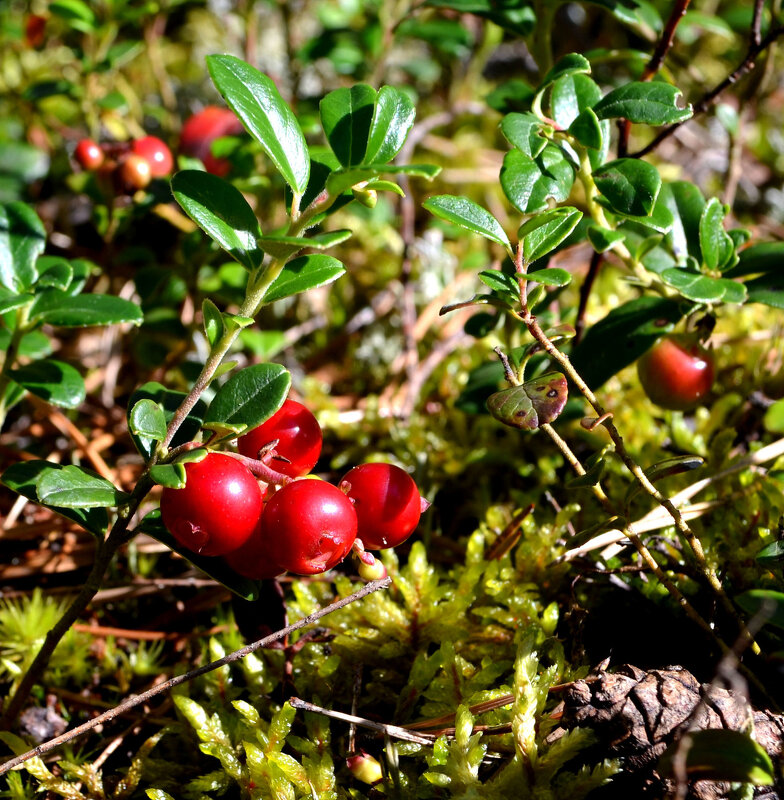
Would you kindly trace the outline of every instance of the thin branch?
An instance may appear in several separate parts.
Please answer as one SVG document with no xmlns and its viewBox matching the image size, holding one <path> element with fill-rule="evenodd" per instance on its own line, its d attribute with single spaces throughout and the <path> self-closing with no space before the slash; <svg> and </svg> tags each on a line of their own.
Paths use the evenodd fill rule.
<svg viewBox="0 0 784 800">
<path fill-rule="evenodd" d="M 758 46 L 761 41 L 761 30 L 762 12 L 765 4 L 765 0 L 755 0 L 752 20 L 750 32 L 750 36 L 751 46 Z"/>
<path fill-rule="evenodd" d="M 391 577 L 370 582 L 352 594 L 329 605 L 268 636 L 235 651 L 222 658 L 170 679 L 138 695 L 131 696 L 116 707 L 61 735 L 41 744 L 29 751 L 0 764 L 0 776 L 5 773 L 34 757 L 38 757 L 88 732 L 162 693 L 221 667 L 239 660 L 254 652 L 286 637 L 290 634 L 378 590 L 387 588 L 391 583 Z"/>
<path fill-rule="evenodd" d="M 585 326 L 585 317 L 589 298 L 595 281 L 597 277 L 604 258 L 604 253 L 594 252 L 592 256 L 587 274 L 580 288 L 579 299 L 575 328 L 574 344 L 576 345 L 581 340 Z"/>
<path fill-rule="evenodd" d="M 756 57 L 784 34 L 784 26 L 780 25 L 771 29 L 767 35 L 756 44 L 752 43 L 744 59 L 738 67 L 722 81 L 693 105 L 693 116 L 703 113 L 709 109 L 719 96 L 729 87 L 734 84 L 754 68 Z M 687 120 L 683 120 L 669 126 L 662 131 L 647 145 L 638 151 L 629 155 L 629 157 L 639 158 L 653 151 L 665 140 L 675 133 Z"/>
</svg>

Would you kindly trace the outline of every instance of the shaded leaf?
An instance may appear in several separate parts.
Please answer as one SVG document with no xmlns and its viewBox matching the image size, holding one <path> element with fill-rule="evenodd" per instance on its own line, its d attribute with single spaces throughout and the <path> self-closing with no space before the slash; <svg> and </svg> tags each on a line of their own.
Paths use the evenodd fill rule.
<svg viewBox="0 0 784 800">
<path fill-rule="evenodd" d="M 602 122 L 598 118 L 592 108 L 587 108 L 581 112 L 577 118 L 569 126 L 568 130 L 577 140 L 581 144 L 586 147 L 596 150 L 602 150 L 605 142 L 605 134 Z"/>
<path fill-rule="evenodd" d="M 596 252 L 602 253 L 612 248 L 615 244 L 624 240 L 625 236 L 623 231 L 607 229 L 591 223 L 587 229 L 587 236 L 592 246 Z"/>
<path fill-rule="evenodd" d="M 348 167 L 362 163 L 365 157 L 376 105 L 376 91 L 366 84 L 356 84 L 351 87 L 343 87 L 330 92 L 322 99 L 319 105 L 322 125 L 330 145 L 338 160 L 343 166 Z M 379 148 L 384 143 L 380 141 Z"/>
<path fill-rule="evenodd" d="M 382 86 L 378 93 L 363 163 L 387 163 L 395 157 L 402 147 L 414 122 L 415 116 L 415 107 L 408 94 L 401 90 L 390 86 Z"/>
<path fill-rule="evenodd" d="M 186 475 L 184 463 L 179 462 L 164 464 L 159 464 L 152 467 L 149 473 L 151 479 L 157 484 L 167 488 L 178 489 L 184 488 L 186 484 Z"/>
<path fill-rule="evenodd" d="M 256 215 L 239 190 L 230 183 L 215 175 L 199 170 L 183 170 L 174 175 L 171 182 L 173 196 L 193 221 L 236 260 L 250 271 L 258 267 L 263 260 L 263 253 L 256 241 L 262 234 Z"/>
<path fill-rule="evenodd" d="M 662 184 L 661 176 L 655 166 L 638 159 L 624 158 L 606 164 L 594 172 L 594 180 L 598 189 L 609 202 L 613 210 L 623 214 L 638 216 L 647 216 L 652 212 Z"/>
<path fill-rule="evenodd" d="M 57 360 L 47 359 L 37 361 L 9 371 L 10 377 L 31 393 L 54 405 L 66 408 L 76 408 L 83 402 L 86 392 L 84 382 L 79 372 L 69 364 Z"/>
<path fill-rule="evenodd" d="M 762 589 L 751 589 L 735 597 L 736 604 L 751 617 L 762 613 L 765 622 L 770 624 L 780 629 L 784 629 L 784 593 L 772 590 Z"/>
<path fill-rule="evenodd" d="M 548 142 L 544 134 L 548 132 L 552 133 L 552 128 L 547 126 L 535 115 L 531 113 L 509 113 L 501 120 L 501 130 L 508 141 L 527 155 L 533 158 L 539 155 Z"/>
<path fill-rule="evenodd" d="M 572 232 L 582 217 L 582 212 L 572 207 L 562 207 L 537 215 L 528 221 L 518 230 L 518 237 L 523 245 L 524 258 L 527 263 L 531 263 L 545 256 L 561 244 Z"/>
<path fill-rule="evenodd" d="M 333 257 L 322 254 L 312 254 L 300 257 L 286 264 L 281 272 L 269 288 L 264 297 L 264 302 L 268 303 L 330 283 L 345 273 L 345 267 L 340 261 Z"/>
<path fill-rule="evenodd" d="M 571 74 L 560 78 L 553 83 L 550 101 L 551 112 L 554 119 L 561 128 L 565 129 L 569 128 L 582 112 L 591 107 L 601 99 L 601 90 L 594 80 L 585 74 Z"/>
<path fill-rule="evenodd" d="M 700 235 L 700 221 L 705 205 L 705 200 L 700 190 L 695 184 L 685 181 L 676 181 L 663 184 L 659 197 L 659 202 L 664 204 L 671 212 L 673 216 L 673 224 L 667 235 L 667 240 L 676 258 L 681 262 L 688 255 L 701 262 Z"/>
<path fill-rule="evenodd" d="M 268 235 L 259 237 L 258 243 L 261 248 L 275 258 L 285 259 L 305 248 L 320 249 L 326 249 L 346 241 L 353 234 L 350 230 L 342 229 L 323 233 L 308 237 L 299 237 Z"/>
<path fill-rule="evenodd" d="M 580 73 L 590 73 L 591 69 L 590 62 L 583 56 L 577 53 L 571 53 L 562 57 L 547 73 L 544 77 L 538 89 L 540 92 L 545 88 L 559 79 L 568 76 L 574 75 Z"/>
<path fill-rule="evenodd" d="M 702 213 L 699 226 L 699 237 L 702 256 L 702 263 L 710 270 L 720 269 L 728 265 L 735 266 L 731 262 L 734 252 L 734 246 L 731 238 L 724 229 L 724 220 L 727 210 L 719 200 L 714 197 L 709 200 Z"/>
<path fill-rule="evenodd" d="M 30 319 L 38 322 L 63 327 L 82 327 L 126 323 L 141 324 L 144 319 L 139 305 L 125 299 L 108 295 L 91 294 L 74 296 L 68 293 L 57 290 L 47 290 L 36 297 L 30 309 Z"/>
<path fill-rule="evenodd" d="M 681 295 L 696 302 L 707 303 L 723 302 L 736 304 L 745 302 L 747 298 L 747 291 L 744 285 L 728 279 L 711 277 L 695 271 L 681 268 L 671 268 L 663 271 L 661 276 L 665 283 L 678 290 Z"/>
<path fill-rule="evenodd" d="M 37 276 L 35 265 L 46 244 L 46 232 L 42 222 L 31 207 L 20 201 L 0 206 L 0 284 L 17 293 L 22 293 L 31 287 Z"/>
<path fill-rule="evenodd" d="M 224 332 L 224 324 L 222 315 L 220 311 L 217 307 L 209 298 L 205 298 L 202 304 L 202 313 L 205 335 L 211 347 L 220 339 Z"/>
<path fill-rule="evenodd" d="M 39 476 L 36 483 L 37 499 L 44 505 L 62 508 L 83 508 L 116 507 L 127 501 L 129 495 L 116 488 L 112 483 L 89 470 L 73 465 L 69 465 L 58 469 L 45 469 Z"/>
</svg>

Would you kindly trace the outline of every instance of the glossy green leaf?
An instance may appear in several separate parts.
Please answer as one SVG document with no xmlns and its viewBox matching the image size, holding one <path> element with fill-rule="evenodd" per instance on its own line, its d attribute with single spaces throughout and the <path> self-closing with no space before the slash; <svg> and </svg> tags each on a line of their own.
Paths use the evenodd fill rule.
<svg viewBox="0 0 784 800">
<path fill-rule="evenodd" d="M 310 158 L 306 142 L 296 118 L 281 96 L 272 79 L 238 58 L 230 55 L 210 55 L 206 60 L 211 77 L 218 90 L 248 131 L 261 145 L 295 195 L 301 196 L 307 187 L 310 169 Z"/>
<path fill-rule="evenodd" d="M 0 314 L 25 306 L 31 303 L 34 298 L 32 294 L 15 294 L 0 288 Z"/>
<path fill-rule="evenodd" d="M 0 479 L 7 487 L 34 502 L 38 502 L 37 484 L 40 478 L 52 471 L 65 469 L 62 465 L 42 460 L 20 461 L 4 471 Z M 75 522 L 97 536 L 102 537 L 108 528 L 108 514 L 105 507 L 95 508 L 73 508 L 51 507 L 54 511 L 62 516 Z"/>
<path fill-rule="evenodd" d="M 213 347 L 223 334 L 225 329 L 222 315 L 220 311 L 214 303 L 209 298 L 205 298 L 202 304 L 202 310 L 203 326 L 208 343 Z"/>
<path fill-rule="evenodd" d="M 781 273 L 784 262 L 784 240 L 754 244 L 740 251 L 737 265 L 725 273 L 725 277 L 737 277 L 755 274 L 772 273 Z"/>
<path fill-rule="evenodd" d="M 528 280 L 537 282 L 543 285 L 554 286 L 566 286 L 571 282 L 572 276 L 568 271 L 558 268 L 547 268 L 530 272 L 527 275 Z"/>
<path fill-rule="evenodd" d="M 429 198 L 423 203 L 423 207 L 439 218 L 460 226 L 511 249 L 509 239 L 499 222 L 491 213 L 468 198 L 449 195 L 440 195 Z"/>
<path fill-rule="evenodd" d="M 572 207 L 567 206 L 551 210 L 533 217 L 519 228 L 518 237 L 522 243 L 525 262 L 529 264 L 545 256 L 561 244 L 573 231 L 582 217 L 582 212 Z"/>
<path fill-rule="evenodd" d="M 128 406 L 129 414 L 140 400 L 151 400 L 162 409 L 167 427 L 175 412 L 186 397 L 185 393 L 171 390 L 156 382 L 148 382 L 137 388 L 132 394 L 129 400 Z M 199 400 L 180 427 L 172 442 L 172 446 L 178 446 L 192 440 L 201 428 L 207 406 L 203 400 Z M 133 442 L 139 452 L 145 459 L 149 459 L 153 453 L 157 432 L 153 434 L 136 434 L 129 419 L 129 428 Z"/>
<path fill-rule="evenodd" d="M 376 106 L 376 90 L 365 84 L 356 84 L 351 87 L 342 87 L 331 92 L 322 99 L 319 105 L 322 125 L 330 145 L 341 165 L 348 167 L 361 164 L 365 158 Z"/>
<path fill-rule="evenodd" d="M 259 593 L 257 583 L 239 575 L 231 569 L 223 558 L 202 556 L 182 546 L 166 529 L 161 519 L 160 510 L 156 509 L 145 516 L 137 530 L 154 538 L 190 562 L 207 575 L 212 578 L 243 599 L 250 601 L 258 599 Z"/>
<path fill-rule="evenodd" d="M 108 295 L 90 294 L 73 296 L 68 293 L 55 290 L 47 290 L 36 297 L 30 309 L 30 318 L 38 322 L 64 327 L 82 327 L 126 323 L 141 324 L 144 319 L 139 305 L 125 299 Z"/>
<path fill-rule="evenodd" d="M 171 184 L 174 197 L 193 221 L 236 260 L 250 271 L 259 266 L 263 258 L 263 253 L 256 241 L 262 234 L 256 215 L 239 190 L 230 183 L 219 177 L 200 170 L 183 170 L 174 175 Z"/>
<path fill-rule="evenodd" d="M 271 363 L 264 363 L 248 367 L 236 373 L 219 388 L 206 414 L 205 422 L 223 422 L 233 424 L 242 423 L 251 428 L 256 427 L 273 415 L 281 406 L 286 398 L 291 384 L 291 375 L 282 365 Z"/>
<path fill-rule="evenodd" d="M 330 174 L 326 181 L 326 187 L 332 195 L 339 194 L 360 183 L 371 181 L 383 175 L 405 174 L 416 177 L 423 177 L 429 181 L 433 178 L 442 170 L 439 166 L 424 164 L 394 165 L 389 164 L 371 165 L 339 169 Z"/>
<path fill-rule="evenodd" d="M 184 463 L 179 462 L 154 465 L 150 470 L 150 478 L 157 484 L 167 488 L 176 489 L 184 488 L 186 484 L 186 475 Z"/>
<path fill-rule="evenodd" d="M 59 289 L 63 291 L 67 290 L 73 281 L 74 273 L 73 267 L 67 260 L 57 258 L 51 259 L 43 256 L 37 261 L 36 268 L 39 276 L 36 282 L 36 290 L 48 288 Z"/>
<path fill-rule="evenodd" d="M 395 157 L 402 147 L 413 125 L 415 117 L 415 107 L 408 94 L 402 90 L 389 86 L 382 86 L 378 93 L 363 163 L 387 163 Z"/>
<path fill-rule="evenodd" d="M 285 259 L 305 248 L 316 249 L 327 249 L 345 241 L 352 236 L 352 231 L 345 229 L 322 233 L 309 237 L 295 237 L 270 235 L 260 237 L 258 243 L 261 248 L 275 258 Z"/>
<path fill-rule="evenodd" d="M 312 254 L 300 257 L 286 264 L 282 271 L 269 288 L 264 297 L 264 303 L 270 303 L 332 282 L 345 273 L 345 267 L 340 261 L 333 257 L 322 254 Z"/>
<path fill-rule="evenodd" d="M 652 212 L 662 184 L 661 176 L 655 166 L 638 159 L 624 158 L 606 164 L 594 172 L 594 180 L 598 189 L 609 202 L 612 209 L 622 214 L 637 216 L 647 216 Z"/>
<path fill-rule="evenodd" d="M 566 377 L 559 373 L 548 373 L 535 379 L 528 381 L 521 385 L 507 388 L 493 394 L 487 399 L 487 408 L 493 417 L 506 425 L 525 430 L 535 430 L 543 424 L 552 422 L 557 418 L 565 406 L 568 394 Z"/>
<path fill-rule="evenodd" d="M 544 77 L 538 89 L 539 92 L 561 78 L 581 73 L 590 73 L 591 69 L 590 62 L 583 56 L 577 53 L 572 53 L 564 56 L 550 69 Z"/>
<path fill-rule="evenodd" d="M 658 297 L 643 296 L 612 309 L 605 317 L 590 328 L 571 354 L 572 363 L 591 389 L 596 389 L 622 369 L 632 363 L 651 347 L 661 335 L 671 331 L 682 316 L 681 304 L 677 301 Z"/>
<path fill-rule="evenodd" d="M 609 250 L 616 244 L 624 240 L 625 236 L 623 231 L 607 229 L 594 224 L 588 226 L 587 231 L 587 237 L 595 251 L 599 253 L 603 253 Z"/>
<path fill-rule="evenodd" d="M 664 204 L 673 215 L 673 224 L 667 235 L 667 240 L 677 260 L 683 262 L 688 255 L 701 262 L 700 235 L 700 221 L 706 202 L 701 192 L 695 184 L 685 181 L 676 181 L 663 184 L 659 197 L 659 202 Z"/>
<path fill-rule="evenodd" d="M 732 259 L 734 252 L 734 246 L 732 240 L 724 228 L 724 218 L 728 209 L 715 197 L 709 200 L 702 213 L 699 226 L 699 237 L 702 255 L 702 263 L 710 270 L 717 270 L 729 265 L 734 266 Z"/>
<path fill-rule="evenodd" d="M 61 18 L 68 22 L 72 28 L 84 33 L 91 33 L 96 30 L 97 22 L 95 13 L 87 3 L 82 0 L 52 0 L 48 6 L 48 11 L 52 14 Z"/>
<path fill-rule="evenodd" d="M 539 155 L 547 143 L 546 133 L 552 133 L 552 127 L 546 125 L 535 115 L 531 113 L 511 113 L 502 118 L 501 129 L 504 135 L 509 142 L 530 157 L 534 158 Z"/>
<path fill-rule="evenodd" d="M 0 283 L 11 291 L 22 293 L 31 287 L 37 276 L 35 264 L 39 256 L 44 250 L 46 242 L 46 232 L 42 222 L 31 207 L 20 201 L 0 206 Z"/>
<path fill-rule="evenodd" d="M 500 293 L 507 293 L 519 299 L 520 290 L 516 278 L 499 270 L 487 270 L 479 272 L 478 276 L 483 283 L 491 289 Z"/>
<path fill-rule="evenodd" d="M 691 731 L 683 735 L 684 741 L 671 744 L 660 759 L 657 768 L 668 777 L 674 776 L 674 760 L 679 752 L 683 752 L 686 777 L 691 781 L 705 780 L 748 783 L 756 786 L 772 785 L 775 781 L 774 767 L 765 749 L 745 732 L 728 729 L 706 729 Z M 679 751 L 679 745 L 684 749 Z"/>
<path fill-rule="evenodd" d="M 539 156 L 534 159 L 516 149 L 506 153 L 500 175 L 500 179 L 503 190 L 508 199 L 521 213 L 530 214 L 545 209 L 550 198 L 559 203 L 566 200 L 570 193 L 574 180 L 574 170 L 565 157 L 561 149 L 549 143 Z"/>
<path fill-rule="evenodd" d="M 620 220 L 626 220 L 637 223 L 642 226 L 658 233 L 665 234 L 671 230 L 674 221 L 672 212 L 658 199 L 649 215 L 640 215 L 624 214 L 613 209 L 609 201 L 604 196 L 600 195 L 596 199 L 598 203 L 611 212 Z"/>
<path fill-rule="evenodd" d="M 86 394 L 84 382 L 80 374 L 72 365 L 56 360 L 46 359 L 34 361 L 9 372 L 11 378 L 31 393 L 54 405 L 66 408 L 76 408 L 83 402 Z"/>
<path fill-rule="evenodd" d="M 489 294 L 475 294 L 470 299 L 443 306 L 439 311 L 439 315 L 444 315 L 458 309 L 468 307 L 475 305 L 489 305 L 504 309 L 508 309 L 512 308 L 508 298 L 499 295 L 495 293 Z"/>
<path fill-rule="evenodd" d="M 747 290 L 743 284 L 727 279 L 714 278 L 691 270 L 680 268 L 670 268 L 662 272 L 661 276 L 664 282 L 676 289 L 683 296 L 696 302 L 707 303 L 723 302 L 737 304 L 745 302 L 747 298 Z"/>
<path fill-rule="evenodd" d="M 156 402 L 148 398 L 143 398 L 134 404 L 128 416 L 128 424 L 130 432 L 138 437 L 142 437 L 150 440 L 161 441 L 165 438 L 167 427 L 165 415 L 160 405 Z"/>
<path fill-rule="evenodd" d="M 551 93 L 550 104 L 552 117 L 562 129 L 568 129 L 584 110 L 591 108 L 601 99 L 601 90 L 594 80 L 585 74 L 571 74 L 560 78 L 554 82 Z"/>
<path fill-rule="evenodd" d="M 652 125 L 661 125 L 675 123 L 692 117 L 691 107 L 679 108 L 676 100 L 681 94 L 680 90 L 669 84 L 659 81 L 641 82 L 637 81 L 625 84 L 613 90 L 603 97 L 593 108 L 599 119 L 624 118 L 635 123 L 644 123 Z"/>
<path fill-rule="evenodd" d="M 602 122 L 598 118 L 592 108 L 585 108 L 571 124 L 567 131 L 574 136 L 581 145 L 598 151 L 603 149 L 605 142 L 605 134 Z"/>
<path fill-rule="evenodd" d="M 42 472 L 38 478 L 36 488 L 38 500 L 44 505 L 65 508 L 81 508 L 116 507 L 127 501 L 130 496 L 115 487 L 112 483 L 89 470 L 73 465 L 69 465 L 58 469 L 48 469 Z"/>
</svg>

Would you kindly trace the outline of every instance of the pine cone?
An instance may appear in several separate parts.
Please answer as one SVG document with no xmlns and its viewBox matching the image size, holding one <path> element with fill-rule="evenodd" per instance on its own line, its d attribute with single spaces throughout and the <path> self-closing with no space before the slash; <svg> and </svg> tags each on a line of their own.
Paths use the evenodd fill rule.
<svg viewBox="0 0 784 800">
<path fill-rule="evenodd" d="M 756 741 L 768 752 L 778 769 L 784 736 L 784 716 L 763 710 L 752 710 L 744 696 L 734 691 L 700 684 L 688 670 L 677 666 L 647 672 L 630 665 L 623 665 L 615 671 L 575 682 L 565 691 L 562 727 L 569 728 L 580 726 L 593 730 L 600 742 L 601 757 L 623 757 L 625 770 L 623 778 L 612 782 L 625 796 L 662 797 L 675 785 L 655 772 L 658 758 L 687 728 L 744 730 L 753 718 Z M 698 800 L 719 800 L 728 796 L 729 783 L 702 780 L 692 783 L 688 797 Z M 757 788 L 753 797 L 767 800 L 784 800 L 784 786 Z M 693 711 L 706 698 L 692 719 Z"/>
</svg>

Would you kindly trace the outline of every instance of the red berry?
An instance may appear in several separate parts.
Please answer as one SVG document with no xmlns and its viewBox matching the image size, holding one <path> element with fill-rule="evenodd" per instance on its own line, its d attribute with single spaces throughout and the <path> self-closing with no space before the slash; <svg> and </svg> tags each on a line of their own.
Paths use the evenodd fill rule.
<svg viewBox="0 0 784 800">
<path fill-rule="evenodd" d="M 40 48 L 44 44 L 45 38 L 45 29 L 47 18 L 43 16 L 35 14 L 27 14 L 25 21 L 25 43 L 28 47 L 36 49 Z"/>
<path fill-rule="evenodd" d="M 173 168 L 174 162 L 172 154 L 168 146 L 160 139 L 154 136 L 148 136 L 134 140 L 131 144 L 131 151 L 147 160 L 150 166 L 151 175 L 154 177 L 163 177 L 169 175 Z"/>
<path fill-rule="evenodd" d="M 262 518 L 259 522 L 248 540 L 237 549 L 226 554 L 225 559 L 230 566 L 239 574 L 255 580 L 260 580 L 274 578 L 285 571 L 272 560 L 269 551 L 269 542 L 262 524 Z"/>
<path fill-rule="evenodd" d="M 131 192 L 145 188 L 150 182 L 152 178 L 152 170 L 149 162 L 144 157 L 131 153 L 121 161 L 117 168 L 117 175 L 121 188 L 126 191 Z"/>
<path fill-rule="evenodd" d="M 100 167 L 104 160 L 104 152 L 97 143 L 90 139 L 82 139 L 77 144 L 74 153 L 74 158 L 80 166 L 87 170 L 93 171 Z"/>
<path fill-rule="evenodd" d="M 339 485 L 353 502 L 358 521 L 358 536 L 366 549 L 382 549 L 399 545 L 406 540 L 417 526 L 421 513 L 421 498 L 415 482 L 405 471 L 395 465 L 384 463 L 371 463 L 355 467 L 346 474 Z"/>
<path fill-rule="evenodd" d="M 216 158 L 211 152 L 212 142 L 216 139 L 226 136 L 241 134 L 244 130 L 242 125 L 233 112 L 228 109 L 215 106 L 208 106 L 187 119 L 182 128 L 180 136 L 180 150 L 183 154 L 199 158 L 204 164 L 206 171 L 219 176 L 224 176 L 229 172 L 231 167 L 230 162 L 225 159 Z"/>
<path fill-rule="evenodd" d="M 251 536 L 259 523 L 263 508 L 261 488 L 249 469 L 236 459 L 222 453 L 210 452 L 201 462 L 193 462 L 185 464 L 186 486 L 181 489 L 163 488 L 160 506 L 164 525 L 180 544 L 202 555 L 213 556 L 223 555 L 242 546 Z"/>
<path fill-rule="evenodd" d="M 314 415 L 303 405 L 295 401 L 287 399 L 282 406 L 271 418 L 238 439 L 238 449 L 241 454 L 251 458 L 258 458 L 260 449 L 274 440 L 279 440 L 274 449 L 276 453 L 289 461 L 273 460 L 269 465 L 275 470 L 291 477 L 300 477 L 310 472 L 317 462 L 321 452 L 322 442 L 322 432 Z"/>
<path fill-rule="evenodd" d="M 263 528 L 268 537 L 269 551 L 274 562 L 295 574 L 310 575 L 322 573 L 338 564 L 350 552 L 357 533 L 357 518 L 350 500 L 337 487 L 319 480 L 298 480 L 285 485 L 273 495 L 266 505 L 263 516 Z"/>
<path fill-rule="evenodd" d="M 714 379 L 714 359 L 712 353 L 692 337 L 681 335 L 675 335 L 662 338 L 637 361 L 638 373 L 642 386 L 651 401 L 665 409 L 676 410 L 688 410 L 694 408 L 711 390 Z"/>
</svg>

